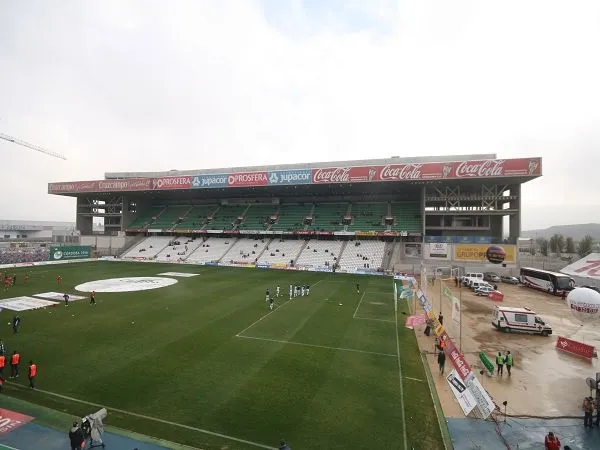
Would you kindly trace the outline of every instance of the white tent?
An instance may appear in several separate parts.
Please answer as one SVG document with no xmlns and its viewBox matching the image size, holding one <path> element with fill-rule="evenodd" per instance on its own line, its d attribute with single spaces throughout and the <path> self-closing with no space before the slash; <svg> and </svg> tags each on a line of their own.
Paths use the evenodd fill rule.
<svg viewBox="0 0 600 450">
<path fill-rule="evenodd" d="M 592 253 L 562 269 L 561 272 L 568 275 L 600 281 L 600 253 Z"/>
</svg>

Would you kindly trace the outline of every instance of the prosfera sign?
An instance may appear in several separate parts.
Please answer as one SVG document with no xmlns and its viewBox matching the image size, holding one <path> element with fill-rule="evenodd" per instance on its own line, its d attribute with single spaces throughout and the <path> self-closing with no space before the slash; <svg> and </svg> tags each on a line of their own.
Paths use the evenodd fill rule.
<svg viewBox="0 0 600 450">
<path fill-rule="evenodd" d="M 92 246 L 65 246 L 59 247 L 51 246 L 50 249 L 50 255 L 49 259 L 52 261 L 61 260 L 65 260 L 80 259 L 91 258 L 92 254 Z"/>
</svg>

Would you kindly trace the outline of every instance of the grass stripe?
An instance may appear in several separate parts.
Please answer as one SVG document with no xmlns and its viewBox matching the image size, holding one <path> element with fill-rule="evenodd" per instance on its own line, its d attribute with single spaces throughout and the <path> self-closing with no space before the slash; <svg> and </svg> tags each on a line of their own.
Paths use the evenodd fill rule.
<svg viewBox="0 0 600 450">
<path fill-rule="evenodd" d="M 400 396 L 402 415 L 402 426 L 404 450 L 408 450 L 408 445 L 406 425 L 406 413 L 404 401 L 404 394 L 400 353 L 399 335 L 398 328 L 398 319 L 397 308 L 395 308 L 395 324 L 396 342 L 398 367 L 398 371 L 400 392 Z"/>
</svg>

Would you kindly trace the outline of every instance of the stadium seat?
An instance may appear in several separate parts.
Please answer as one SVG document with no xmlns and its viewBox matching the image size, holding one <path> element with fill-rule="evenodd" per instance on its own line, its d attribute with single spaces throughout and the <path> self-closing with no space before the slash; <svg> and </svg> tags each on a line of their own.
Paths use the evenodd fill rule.
<svg viewBox="0 0 600 450">
<path fill-rule="evenodd" d="M 235 242 L 237 238 L 219 238 L 211 237 L 204 242 L 192 253 L 187 257 L 186 261 L 196 263 L 218 262 L 225 254 Z"/>
<path fill-rule="evenodd" d="M 128 259 L 154 259 L 168 244 L 172 238 L 167 236 L 153 236 L 145 239 L 124 254 L 121 258 Z"/>
<path fill-rule="evenodd" d="M 340 257 L 343 241 L 327 241 L 309 240 L 296 262 L 296 266 L 319 267 L 332 267 Z"/>
<path fill-rule="evenodd" d="M 184 260 L 196 250 L 199 246 L 203 244 L 203 239 L 200 237 L 194 238 L 183 236 L 179 236 L 172 239 L 167 247 L 166 247 L 157 255 L 155 259 L 162 262 L 175 262 Z"/>
<path fill-rule="evenodd" d="M 222 205 L 215 213 L 213 219 L 205 227 L 205 229 L 212 230 L 231 230 L 236 228 L 237 226 L 235 222 L 241 216 L 243 216 L 248 207 L 247 205 Z"/>
<path fill-rule="evenodd" d="M 285 205 L 281 205 L 278 214 L 278 219 L 277 223 L 273 224 L 270 229 L 276 231 L 289 231 L 302 230 L 306 227 L 303 223 L 304 218 L 310 215 L 313 208 L 313 204 L 306 204 L 302 205 L 296 204 Z"/>
<path fill-rule="evenodd" d="M 368 269 L 377 270 L 382 268 L 385 250 L 385 242 L 369 240 L 358 240 L 348 242 L 340 259 L 339 266 L 343 269 L 351 271 L 358 269 Z"/>
<path fill-rule="evenodd" d="M 187 205 L 185 206 L 168 206 L 156 220 L 149 225 L 149 228 L 154 229 L 169 229 L 173 227 L 176 223 L 178 219 L 183 217 L 191 210 L 191 206 Z"/>
<path fill-rule="evenodd" d="M 237 227 L 241 230 L 266 230 L 269 225 L 269 218 L 277 213 L 277 205 L 252 205 L 245 214 L 245 220 Z"/>
<path fill-rule="evenodd" d="M 386 228 L 382 219 L 388 215 L 388 203 L 357 203 L 352 205 L 351 215 L 353 220 L 351 224 L 347 227 L 347 231 L 362 231 L 366 232 L 371 231 L 385 231 Z"/>
<path fill-rule="evenodd" d="M 317 203 L 312 214 L 313 220 L 312 224 L 308 228 L 315 231 L 338 231 L 343 229 L 342 220 L 345 214 L 347 213 L 349 205 L 348 203 Z"/>
<path fill-rule="evenodd" d="M 165 208 L 164 206 L 151 206 L 148 210 L 140 212 L 132 222 L 128 226 L 128 228 L 135 229 L 142 229 L 148 226 L 152 221 L 154 217 L 158 217 Z"/>
<path fill-rule="evenodd" d="M 260 239 L 240 238 L 227 252 L 221 259 L 222 262 L 240 261 L 254 263 L 269 243 L 270 239 L 268 238 Z"/>
<path fill-rule="evenodd" d="M 217 209 L 219 205 L 196 205 L 190 210 L 186 214 L 181 222 L 175 225 L 174 230 L 199 230 L 204 228 L 207 222 L 207 218 L 213 214 Z"/>
<path fill-rule="evenodd" d="M 391 213 L 395 220 L 392 229 L 393 231 L 422 232 L 422 219 L 419 202 L 404 202 L 402 203 L 392 203 L 391 208 Z"/>
<path fill-rule="evenodd" d="M 257 262 L 272 264 L 290 264 L 290 261 L 295 260 L 305 242 L 300 240 L 284 240 L 277 238 L 271 241 Z"/>
</svg>

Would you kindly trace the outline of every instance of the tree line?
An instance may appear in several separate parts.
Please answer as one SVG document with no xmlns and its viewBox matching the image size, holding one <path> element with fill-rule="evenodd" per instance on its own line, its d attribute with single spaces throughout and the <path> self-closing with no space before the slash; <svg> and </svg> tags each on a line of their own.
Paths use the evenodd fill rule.
<svg viewBox="0 0 600 450">
<path fill-rule="evenodd" d="M 550 239 L 542 238 L 536 239 L 536 247 L 542 255 L 547 256 L 550 254 L 555 254 L 559 256 L 564 253 L 567 254 L 573 254 L 577 253 L 581 258 L 592 252 L 594 244 L 593 238 L 589 235 L 587 235 L 577 243 L 570 237 L 565 237 L 560 234 L 555 234 Z M 531 251 L 531 255 L 535 254 L 536 249 L 532 248 Z"/>
</svg>

